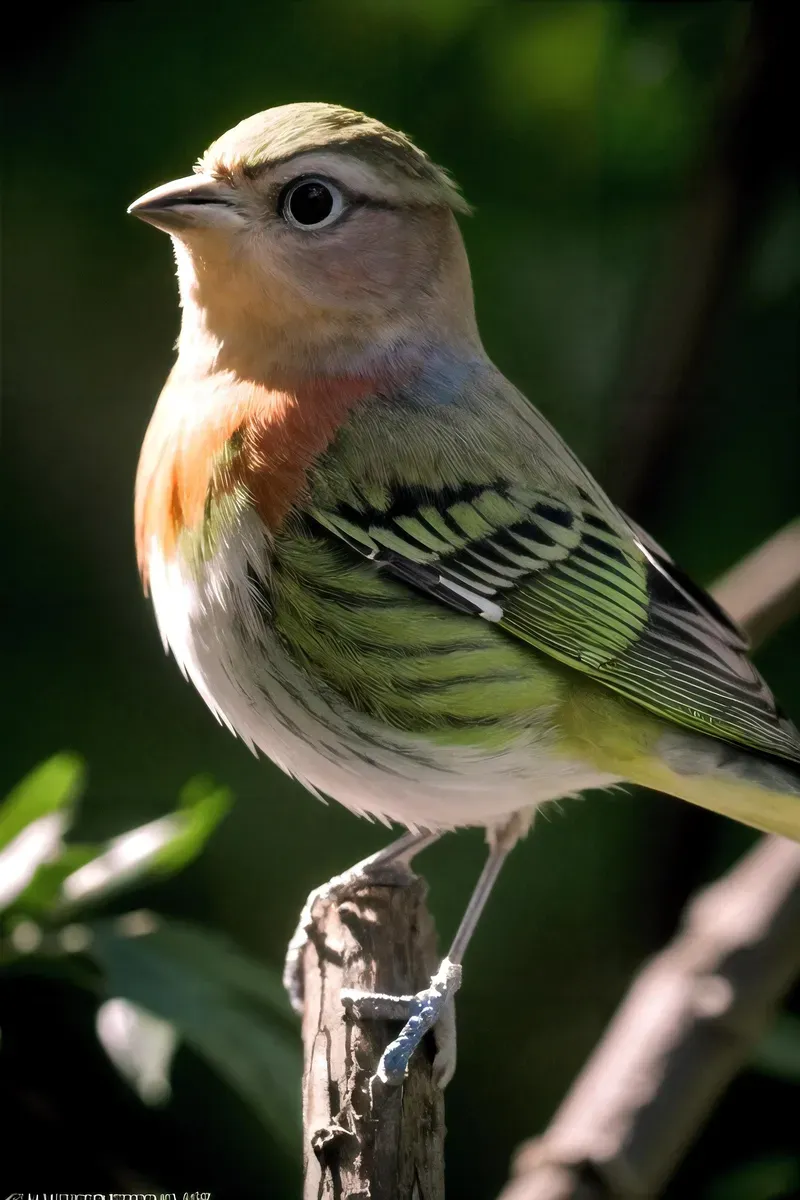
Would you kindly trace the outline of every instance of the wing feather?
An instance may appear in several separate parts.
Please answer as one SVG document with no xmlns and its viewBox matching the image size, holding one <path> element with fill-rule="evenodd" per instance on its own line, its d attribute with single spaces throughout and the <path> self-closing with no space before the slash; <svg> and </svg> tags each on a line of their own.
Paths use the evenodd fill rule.
<svg viewBox="0 0 800 1200">
<path fill-rule="evenodd" d="M 325 530 L 393 576 L 452 607 L 496 622 L 508 633 L 593 678 L 636 703 L 676 723 L 766 753 L 800 762 L 800 734 L 781 714 L 767 686 L 746 656 L 747 639 L 713 599 L 696 586 L 651 538 L 621 514 L 615 523 L 608 507 L 580 485 L 556 495 L 503 480 L 434 489 L 415 485 L 398 485 L 349 494 L 347 503 L 312 507 L 310 515 Z"/>
</svg>

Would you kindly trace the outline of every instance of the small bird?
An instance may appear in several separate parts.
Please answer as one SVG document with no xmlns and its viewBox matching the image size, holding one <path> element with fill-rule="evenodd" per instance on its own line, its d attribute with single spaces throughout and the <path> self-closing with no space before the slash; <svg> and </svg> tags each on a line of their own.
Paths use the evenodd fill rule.
<svg viewBox="0 0 800 1200">
<path fill-rule="evenodd" d="M 191 175 L 148 192 L 128 210 L 172 236 L 183 312 L 177 357 L 146 434 L 137 475 L 135 517 L 138 560 L 164 642 L 219 720 L 314 792 L 409 830 L 399 841 L 331 883 L 331 889 L 385 864 L 403 864 L 444 831 L 461 826 L 485 826 L 490 848 L 486 866 L 444 967 L 408 1011 L 415 1018 L 383 1065 L 386 1078 L 400 1079 L 420 1029 L 445 1011 L 459 980 L 461 957 L 504 858 L 541 803 L 628 780 L 672 794 L 755 827 L 800 840 L 800 737 L 751 663 L 743 634 L 646 533 L 619 511 L 545 420 L 487 358 L 476 324 L 468 263 L 456 216 L 469 210 L 452 178 L 406 137 L 357 111 L 321 103 L 298 103 L 253 115 L 212 143 Z M 306 912 L 290 951 L 290 977 L 305 935 Z M 443 1083 L 453 1068 L 452 1048 L 438 1071 Z"/>
</svg>

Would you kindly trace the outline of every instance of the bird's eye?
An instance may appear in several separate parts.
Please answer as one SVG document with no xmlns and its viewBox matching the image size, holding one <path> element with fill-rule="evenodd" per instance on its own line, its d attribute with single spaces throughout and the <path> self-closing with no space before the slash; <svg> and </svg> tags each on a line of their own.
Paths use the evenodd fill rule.
<svg viewBox="0 0 800 1200">
<path fill-rule="evenodd" d="M 288 224 L 300 230 L 318 229 L 330 224 L 340 215 L 344 208 L 344 198 L 338 188 L 330 182 L 315 178 L 305 178 L 291 184 L 284 190 L 279 203 L 279 211 Z"/>
</svg>

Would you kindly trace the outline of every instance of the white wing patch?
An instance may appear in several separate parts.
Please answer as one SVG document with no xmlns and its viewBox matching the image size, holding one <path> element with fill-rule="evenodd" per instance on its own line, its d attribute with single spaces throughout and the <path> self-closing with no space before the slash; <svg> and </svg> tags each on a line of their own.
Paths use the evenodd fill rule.
<svg viewBox="0 0 800 1200">
<path fill-rule="evenodd" d="M 497 623 L 503 619 L 503 609 L 497 604 L 486 597 L 468 589 L 445 577 L 440 574 L 439 582 L 455 594 L 466 600 L 475 607 L 479 615 L 489 621 Z"/>
</svg>

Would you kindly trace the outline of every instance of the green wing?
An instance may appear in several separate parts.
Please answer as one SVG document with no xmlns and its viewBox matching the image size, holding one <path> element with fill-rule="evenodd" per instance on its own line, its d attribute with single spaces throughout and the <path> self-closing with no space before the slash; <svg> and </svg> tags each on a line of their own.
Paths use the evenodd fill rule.
<svg viewBox="0 0 800 1200">
<path fill-rule="evenodd" d="M 397 484 L 379 489 L 380 495 L 348 488 L 348 502 L 311 507 L 312 520 L 384 571 L 454 608 L 491 620 L 510 634 L 599 681 L 634 702 L 678 724 L 767 753 L 800 762 L 800 735 L 778 710 L 772 694 L 746 656 L 747 641 L 712 599 L 695 586 L 656 545 L 620 514 L 612 521 L 604 496 L 598 501 L 578 485 L 557 496 L 501 480 L 439 488 Z"/>
</svg>

